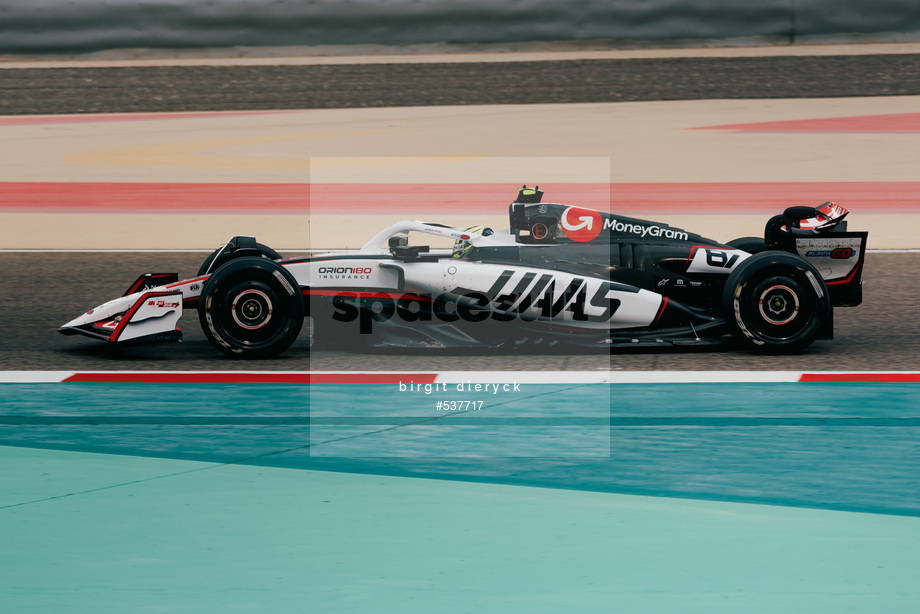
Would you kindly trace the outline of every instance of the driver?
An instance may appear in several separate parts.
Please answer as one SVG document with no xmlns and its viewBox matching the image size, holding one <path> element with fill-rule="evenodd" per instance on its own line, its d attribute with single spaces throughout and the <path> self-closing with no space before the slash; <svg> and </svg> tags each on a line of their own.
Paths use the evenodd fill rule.
<svg viewBox="0 0 920 614">
<path fill-rule="evenodd" d="M 469 240 L 459 239 L 455 241 L 453 248 L 452 258 L 457 259 L 464 257 L 473 247 L 473 246 Z M 485 236 L 489 236 L 493 234 L 493 229 L 481 226 L 473 226 L 464 229 L 465 232 L 470 232 Z"/>
</svg>

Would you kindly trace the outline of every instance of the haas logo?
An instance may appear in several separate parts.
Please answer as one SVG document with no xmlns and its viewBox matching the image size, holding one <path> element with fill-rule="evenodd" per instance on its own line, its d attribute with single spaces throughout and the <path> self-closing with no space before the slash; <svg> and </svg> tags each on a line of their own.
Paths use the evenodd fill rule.
<svg viewBox="0 0 920 614">
<path fill-rule="evenodd" d="M 602 219 L 599 212 L 575 207 L 569 207 L 564 211 L 560 221 L 563 231 L 567 237 L 574 241 L 581 242 L 587 242 L 593 240 L 599 235 L 602 228 Z"/>
</svg>

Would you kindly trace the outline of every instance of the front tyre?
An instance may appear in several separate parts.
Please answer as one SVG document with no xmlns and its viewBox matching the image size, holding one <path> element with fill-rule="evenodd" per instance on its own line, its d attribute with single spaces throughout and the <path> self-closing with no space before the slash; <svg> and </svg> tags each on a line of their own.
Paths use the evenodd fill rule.
<svg viewBox="0 0 920 614">
<path fill-rule="evenodd" d="M 227 262 L 208 278 L 202 290 L 198 308 L 201 325 L 209 341 L 223 353 L 236 358 L 270 358 L 280 354 L 290 347 L 301 331 L 304 317 L 303 299 L 296 279 L 282 266 L 265 258 L 245 257 Z"/>
<path fill-rule="evenodd" d="M 234 258 L 234 249 L 228 249 L 226 245 L 211 253 L 205 260 L 199 268 L 197 275 L 200 277 L 206 275 L 209 271 L 218 269 L 221 266 Z M 273 260 L 281 260 L 281 255 L 271 248 L 260 243 L 252 242 L 253 247 L 249 250 L 258 250 L 262 257 Z M 240 240 L 237 236 L 229 243 L 234 244 Z"/>
<path fill-rule="evenodd" d="M 777 353 L 794 353 L 808 347 L 819 335 L 824 325 L 831 318 L 831 307 L 828 292 L 821 275 L 809 262 L 795 255 L 776 250 L 753 255 L 742 262 L 728 278 L 723 295 L 723 306 L 732 332 L 758 350 Z"/>
</svg>

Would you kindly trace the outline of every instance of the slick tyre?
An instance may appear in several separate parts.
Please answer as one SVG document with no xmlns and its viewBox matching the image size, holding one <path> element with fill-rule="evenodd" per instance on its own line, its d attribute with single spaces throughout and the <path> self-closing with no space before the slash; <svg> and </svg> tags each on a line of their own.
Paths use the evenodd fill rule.
<svg viewBox="0 0 920 614">
<path fill-rule="evenodd" d="M 223 248 L 219 248 L 210 254 L 205 260 L 199 268 L 197 275 L 204 276 L 212 266 L 214 259 L 224 251 Z M 274 260 L 281 260 L 281 255 L 271 248 L 260 243 L 255 243 L 256 246 L 260 252 L 263 258 Z M 232 259 L 232 254 L 226 253 L 221 256 L 222 262 L 218 262 L 217 269 L 226 262 Z"/>
<path fill-rule="evenodd" d="M 283 266 L 264 258 L 246 257 L 232 260 L 222 266 L 205 281 L 198 307 L 200 321 L 206 336 L 215 347 L 229 356 L 239 358 L 268 358 L 276 356 L 287 350 L 298 336 L 303 325 L 304 313 L 303 299 L 297 281 Z"/>
<path fill-rule="evenodd" d="M 748 257 L 729 276 L 723 293 L 723 305 L 729 326 L 733 334 L 758 351 L 774 353 L 796 353 L 809 346 L 817 337 L 831 316 L 831 307 L 827 289 L 820 274 L 810 263 L 795 255 L 786 252 L 768 251 Z"/>
<path fill-rule="evenodd" d="M 765 240 L 761 237 L 744 237 L 730 241 L 725 245 L 754 254 L 765 251 Z"/>
</svg>

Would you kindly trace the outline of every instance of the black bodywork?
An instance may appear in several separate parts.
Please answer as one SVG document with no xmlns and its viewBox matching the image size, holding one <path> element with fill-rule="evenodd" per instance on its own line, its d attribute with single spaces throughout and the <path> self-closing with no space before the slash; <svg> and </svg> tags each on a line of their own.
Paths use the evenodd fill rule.
<svg viewBox="0 0 920 614">
<path fill-rule="evenodd" d="M 726 335 L 749 341 L 752 347 L 769 351 L 799 351 L 816 339 L 833 339 L 833 306 L 857 306 L 861 301 L 861 279 L 867 233 L 848 233 L 842 217 L 820 231 L 798 229 L 802 221 L 822 214 L 813 207 L 793 207 L 768 221 L 763 237 L 740 238 L 726 244 L 658 222 L 581 209 L 601 229 L 589 240 L 565 229 L 572 228 L 568 204 L 540 203 L 542 192 L 529 190 L 509 207 L 510 229 L 515 238 L 515 245 L 479 246 L 466 253 L 463 259 L 490 264 L 531 267 L 609 281 L 619 288 L 649 290 L 666 298 L 652 324 L 638 329 L 612 329 L 601 334 L 547 323 L 513 321 L 498 327 L 489 323 L 430 327 L 387 321 L 377 328 L 373 338 L 359 341 L 383 347 L 565 345 L 604 347 L 628 347 L 710 345 L 722 343 Z M 816 268 L 796 252 L 798 239 L 809 240 L 817 235 L 860 240 L 858 263 L 849 277 L 825 284 Z M 391 256 L 397 262 L 438 260 L 423 248 L 392 247 Z M 692 261 L 700 253 L 710 265 L 706 271 L 690 271 Z M 773 302 L 774 312 L 763 309 L 764 300 Z"/>
</svg>

